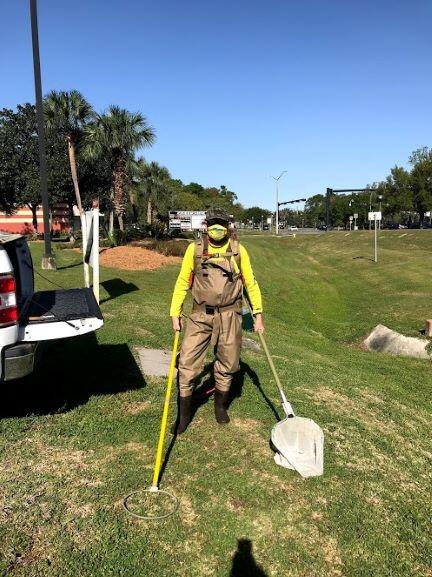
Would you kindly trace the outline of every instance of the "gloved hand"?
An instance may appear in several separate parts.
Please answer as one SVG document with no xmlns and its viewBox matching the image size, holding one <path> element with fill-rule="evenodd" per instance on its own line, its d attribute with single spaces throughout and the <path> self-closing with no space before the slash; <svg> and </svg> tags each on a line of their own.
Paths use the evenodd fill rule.
<svg viewBox="0 0 432 577">
<path fill-rule="evenodd" d="M 181 317 L 171 317 L 172 321 L 172 327 L 174 331 L 181 331 L 182 329 L 182 321 Z"/>
</svg>

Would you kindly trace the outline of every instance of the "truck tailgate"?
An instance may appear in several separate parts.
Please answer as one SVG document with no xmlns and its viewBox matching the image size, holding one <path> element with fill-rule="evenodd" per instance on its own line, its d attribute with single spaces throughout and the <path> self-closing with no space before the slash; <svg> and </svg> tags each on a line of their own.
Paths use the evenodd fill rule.
<svg viewBox="0 0 432 577">
<path fill-rule="evenodd" d="M 19 333 L 19 340 L 30 342 L 66 338 L 83 334 L 99 329 L 103 324 L 102 314 L 91 289 L 87 288 L 78 289 L 43 291 L 34 293 L 31 299 L 23 312 L 23 316 L 20 320 Z"/>
</svg>

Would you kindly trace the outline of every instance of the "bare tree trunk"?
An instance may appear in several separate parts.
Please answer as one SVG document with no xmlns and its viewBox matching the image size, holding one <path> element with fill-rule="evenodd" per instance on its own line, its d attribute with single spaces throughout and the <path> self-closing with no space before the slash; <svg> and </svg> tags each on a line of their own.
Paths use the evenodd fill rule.
<svg viewBox="0 0 432 577">
<path fill-rule="evenodd" d="M 38 231 L 37 210 L 37 207 L 38 205 L 34 203 L 27 204 L 30 209 L 32 213 L 32 225 L 36 234 Z"/>
<path fill-rule="evenodd" d="M 70 230 L 69 241 L 72 243 L 76 242 L 75 241 L 75 224 L 73 210 L 73 205 L 74 203 L 70 200 L 68 201 L 69 217 L 69 222 Z"/>
<path fill-rule="evenodd" d="M 81 222 L 82 240 L 83 267 L 84 269 L 84 282 L 86 287 L 90 287 L 90 281 L 89 266 L 85 261 L 85 256 L 87 249 L 87 229 L 84 210 L 83 210 L 79 188 L 78 181 L 76 161 L 75 150 L 73 139 L 71 135 L 67 135 L 67 139 L 69 160 L 71 173 L 75 194 L 77 205 L 80 215 Z"/>
<path fill-rule="evenodd" d="M 116 215 L 118 219 L 120 231 L 124 231 L 124 223 L 123 218 L 125 210 L 125 196 L 124 192 L 125 178 L 125 159 L 119 156 L 114 160 L 113 173 L 114 195 L 114 207 Z"/>
<path fill-rule="evenodd" d="M 109 221 L 109 228 L 108 233 L 111 239 L 113 237 L 114 231 L 114 216 L 113 197 L 114 195 L 112 190 L 111 189 L 110 196 L 110 200 Z"/>
<path fill-rule="evenodd" d="M 131 206 L 133 214 L 134 221 L 138 223 L 138 208 L 136 202 L 136 196 L 135 192 L 131 189 L 129 192 L 129 199 Z"/>
<path fill-rule="evenodd" d="M 152 203 L 151 195 L 149 193 L 147 204 L 147 222 L 150 226 L 152 223 L 152 214 L 153 210 Z"/>
<path fill-rule="evenodd" d="M 81 199 L 78 182 L 77 169 L 76 162 L 75 149 L 73 141 L 72 136 L 68 135 L 67 137 L 68 151 L 70 166 L 71 173 L 74 189 L 76 200 L 77 206 L 81 214 L 83 211 Z"/>
</svg>

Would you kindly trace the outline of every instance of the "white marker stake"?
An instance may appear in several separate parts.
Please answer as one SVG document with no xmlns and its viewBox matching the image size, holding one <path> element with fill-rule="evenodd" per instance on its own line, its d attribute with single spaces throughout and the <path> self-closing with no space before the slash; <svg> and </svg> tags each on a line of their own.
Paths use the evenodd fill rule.
<svg viewBox="0 0 432 577">
<path fill-rule="evenodd" d="M 374 248 L 375 246 L 374 255 L 374 261 L 378 263 L 377 242 L 377 221 L 381 222 L 382 218 L 382 214 L 381 211 L 377 211 L 379 212 L 369 212 L 368 215 L 368 219 L 370 223 L 374 220 Z"/>
<path fill-rule="evenodd" d="M 90 287 L 90 282 L 89 265 L 85 261 L 85 256 L 87 252 L 87 238 L 88 232 L 87 228 L 86 213 L 84 212 L 80 215 L 81 219 L 81 223 L 82 243 L 83 262 L 84 276 L 84 284 L 86 288 Z"/>
<path fill-rule="evenodd" d="M 375 259 L 374 257 L 375 262 L 378 262 L 377 242 L 377 221 L 376 216 L 375 214 L 374 226 L 375 250 Z"/>
<path fill-rule="evenodd" d="M 97 303 L 99 304 L 100 297 L 99 276 L 99 204 L 94 201 L 93 216 L 93 249 L 92 253 L 93 267 L 93 290 Z"/>
</svg>

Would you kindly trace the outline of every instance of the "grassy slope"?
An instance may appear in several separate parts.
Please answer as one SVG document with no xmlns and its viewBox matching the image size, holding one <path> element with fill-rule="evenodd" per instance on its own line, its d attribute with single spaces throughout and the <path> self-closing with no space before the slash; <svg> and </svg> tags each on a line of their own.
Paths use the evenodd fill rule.
<svg viewBox="0 0 432 577">
<path fill-rule="evenodd" d="M 102 269 L 102 279 L 109 291 L 102 291 L 105 325 L 95 339 L 83 338 L 50 347 L 38 372 L 24 384 L 8 386 L 0 423 L 0 505 L 0 575 L 102 576 L 229 575 L 238 538 L 251 539 L 255 560 L 267 575 L 302 576 L 431 576 L 430 501 L 431 474 L 430 461 L 431 370 L 429 362 L 371 354 L 356 347 L 363 335 L 379 322 L 414 336 L 431 314 L 429 265 L 432 236 L 429 231 L 381 233 L 380 263 L 372 263 L 370 233 L 332 233 L 319 237 L 275 238 L 245 237 L 265 299 L 268 342 L 296 411 L 319 422 L 326 433 L 325 477 L 306 480 L 274 465 L 267 442 L 274 418 L 271 402 L 280 413 L 273 382 L 262 354 L 245 351 L 243 355 L 243 391 L 231 407 L 232 423 L 223 429 L 214 424 L 211 402 L 201 407 L 189 432 L 174 443 L 161 484 L 181 497 L 181 513 L 158 525 L 128 519 L 121 507 L 122 495 L 150 482 L 164 387 L 162 379 L 142 379 L 131 353 L 135 345 L 170 348 L 172 338 L 166 314 L 177 269 L 175 265 L 149 274 Z M 59 272 L 42 274 L 67 288 L 82 284 L 77 254 L 64 251 L 58 254 Z M 33 246 L 36 265 L 40 262 L 42 246 Z M 38 288 L 52 288 L 46 280 L 36 277 Z M 265 402 L 260 387 L 265 390 L 271 404 Z M 235 563 L 246 566 L 246 561 L 238 556 Z"/>
</svg>

